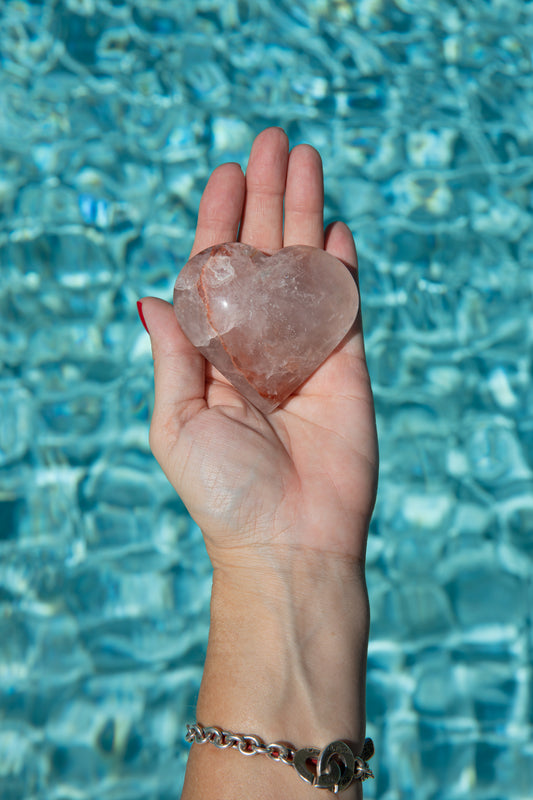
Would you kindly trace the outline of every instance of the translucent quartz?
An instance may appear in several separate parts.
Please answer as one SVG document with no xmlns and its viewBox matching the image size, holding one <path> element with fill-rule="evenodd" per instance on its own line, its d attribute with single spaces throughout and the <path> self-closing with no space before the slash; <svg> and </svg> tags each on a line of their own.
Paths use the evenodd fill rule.
<svg viewBox="0 0 533 800">
<path fill-rule="evenodd" d="M 174 291 L 174 308 L 180 326 L 190 341 L 241 393 L 263 413 L 271 412 L 300 386 L 330 354 L 351 328 L 359 310 L 359 296 L 353 276 L 340 260 L 320 249 L 301 245 L 284 248 L 270 255 L 245 244 L 230 243 L 211 247 L 194 256 L 185 266 L 178 277 Z"/>
</svg>

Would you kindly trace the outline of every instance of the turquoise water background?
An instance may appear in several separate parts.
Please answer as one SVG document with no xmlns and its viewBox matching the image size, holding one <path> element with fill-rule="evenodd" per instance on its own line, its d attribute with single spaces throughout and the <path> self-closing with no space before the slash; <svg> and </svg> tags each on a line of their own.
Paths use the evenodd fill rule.
<svg viewBox="0 0 533 800">
<path fill-rule="evenodd" d="M 255 134 L 271 124 L 284 126 L 293 145 L 308 141 L 322 152 L 326 178 L 326 219 L 342 218 L 353 228 L 358 246 L 366 339 L 382 449 L 380 490 L 369 543 L 368 572 L 372 617 L 368 680 L 368 732 L 376 742 L 375 780 L 365 783 L 365 797 L 383 800 L 525 800 L 533 795 L 532 691 L 533 427 L 532 353 L 533 243 L 533 3 L 522 0 L 167 0 L 7 0 L 0 5 L 0 792 L 2 800 L 166 800 L 179 797 L 187 754 L 183 726 L 193 715 L 207 639 L 210 569 L 199 532 L 152 458 L 148 444 L 152 383 L 149 341 L 138 320 L 134 302 L 147 293 L 170 299 L 173 282 L 191 247 L 200 194 L 212 168 L 225 160 L 245 161 Z"/>
</svg>

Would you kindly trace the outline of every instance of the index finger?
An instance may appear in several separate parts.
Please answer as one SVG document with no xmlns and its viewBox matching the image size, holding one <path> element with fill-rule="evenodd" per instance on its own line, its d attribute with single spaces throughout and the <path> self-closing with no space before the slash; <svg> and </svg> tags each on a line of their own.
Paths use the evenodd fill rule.
<svg viewBox="0 0 533 800">
<path fill-rule="evenodd" d="M 195 237 L 190 257 L 207 248 L 217 244 L 236 241 L 244 203 L 245 185 L 244 175 L 239 164 L 235 163 L 226 163 L 216 168 L 211 175 L 205 189 L 200 203 Z"/>
</svg>

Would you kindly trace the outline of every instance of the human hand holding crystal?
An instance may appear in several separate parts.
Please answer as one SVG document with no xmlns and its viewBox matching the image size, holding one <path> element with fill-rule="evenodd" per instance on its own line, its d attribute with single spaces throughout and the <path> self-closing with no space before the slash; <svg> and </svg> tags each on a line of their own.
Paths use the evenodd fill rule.
<svg viewBox="0 0 533 800">
<path fill-rule="evenodd" d="M 367 529 L 374 502 L 377 470 L 377 450 L 372 396 L 365 358 L 360 317 L 341 344 L 287 402 L 268 415 L 260 414 L 189 342 L 178 325 L 171 305 L 155 298 L 143 298 L 142 309 L 151 338 L 155 373 L 155 403 L 149 439 L 155 456 L 202 531 L 213 567 L 226 571 L 280 570 L 286 562 L 308 553 L 357 563 L 363 561 Z M 323 248 L 356 270 L 356 253 L 352 235 L 344 223 L 333 223 L 324 233 L 322 164 L 317 151 L 304 144 L 289 151 L 287 137 L 279 128 L 264 130 L 254 142 L 245 178 L 238 164 L 223 164 L 212 173 L 200 204 L 197 231 L 191 256 L 216 243 L 240 241 L 271 252 L 297 243 Z"/>
<path fill-rule="evenodd" d="M 270 413 L 262 413 L 236 390 L 190 343 L 182 331 L 170 303 L 146 297 L 141 302 L 154 356 L 155 402 L 149 438 L 153 453 L 202 531 L 214 570 L 209 640 L 196 717 L 205 725 L 218 725 L 228 730 L 259 734 L 266 741 L 293 742 L 296 747 L 319 746 L 340 739 L 353 743 L 353 753 L 361 753 L 365 734 L 365 671 L 369 616 L 363 565 L 367 531 L 375 497 L 378 459 L 373 402 L 364 351 L 360 316 L 339 346 L 291 397 Z M 355 271 L 356 253 L 352 235 L 344 223 L 333 223 L 324 233 L 322 164 L 317 151 L 303 144 L 290 151 L 285 133 L 272 127 L 255 138 L 245 177 L 237 164 L 226 164 L 213 171 L 201 201 L 192 255 L 213 245 L 238 240 L 266 252 L 296 244 L 324 248 Z M 292 770 L 261 757 L 245 759 L 238 753 L 192 744 L 181 800 L 210 800 L 214 797 L 234 797 L 311 799 L 317 793 Z M 344 793 L 345 800 L 361 800 L 361 783 L 353 783 Z"/>
</svg>

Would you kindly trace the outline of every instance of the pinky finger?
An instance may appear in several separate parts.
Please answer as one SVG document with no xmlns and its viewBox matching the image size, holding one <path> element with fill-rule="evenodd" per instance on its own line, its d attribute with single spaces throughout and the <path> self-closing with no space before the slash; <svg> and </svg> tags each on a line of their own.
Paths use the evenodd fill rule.
<svg viewBox="0 0 533 800">
<path fill-rule="evenodd" d="M 358 290 L 359 290 L 357 253 L 353 236 L 347 225 L 342 222 L 337 221 L 330 224 L 327 228 L 325 234 L 325 249 L 341 261 L 353 271 Z M 353 335 L 346 344 L 347 350 L 351 351 L 356 357 L 365 361 L 361 305 L 353 329 Z"/>
<path fill-rule="evenodd" d="M 350 230 L 346 224 L 339 221 L 329 224 L 325 232 L 324 249 L 342 261 L 351 268 L 357 270 L 358 263 L 356 250 L 353 236 Z"/>
</svg>

